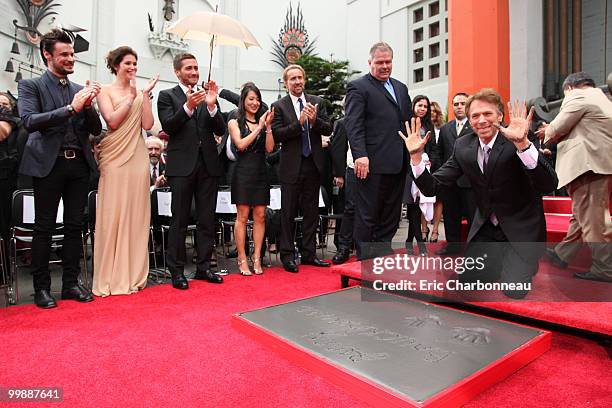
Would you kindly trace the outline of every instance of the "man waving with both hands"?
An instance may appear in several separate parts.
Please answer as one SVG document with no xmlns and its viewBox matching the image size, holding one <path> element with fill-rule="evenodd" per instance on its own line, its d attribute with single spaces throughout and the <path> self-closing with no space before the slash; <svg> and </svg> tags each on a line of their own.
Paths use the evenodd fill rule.
<svg viewBox="0 0 612 408">
<path fill-rule="evenodd" d="M 468 237 L 467 258 L 488 254 L 484 269 L 467 271 L 459 276 L 459 281 L 470 282 L 480 281 L 524 284 L 524 289 L 503 291 L 508 297 L 521 298 L 527 295 L 529 285 L 538 268 L 538 260 L 545 250 L 546 228 L 541 195 L 555 190 L 557 182 L 556 173 L 528 137 L 528 133 L 533 111 L 527 112 L 525 102 L 519 107 L 518 102 L 508 104 L 509 125 L 505 128 L 501 126 L 504 115 L 504 106 L 500 96 L 495 90 L 485 88 L 470 97 L 466 105 L 467 117 L 478 138 L 461 138 L 457 140 L 453 154 L 446 163 L 433 174 L 429 173 L 422 161 L 422 154 L 430 134 L 421 140 L 419 119 L 412 119 L 410 124 L 406 122 L 407 137 L 400 132 L 410 156 L 412 171 L 417 185 L 423 194 L 434 197 L 440 189 L 453 185 L 459 177 L 465 174 L 473 187 L 477 209 Z"/>
</svg>

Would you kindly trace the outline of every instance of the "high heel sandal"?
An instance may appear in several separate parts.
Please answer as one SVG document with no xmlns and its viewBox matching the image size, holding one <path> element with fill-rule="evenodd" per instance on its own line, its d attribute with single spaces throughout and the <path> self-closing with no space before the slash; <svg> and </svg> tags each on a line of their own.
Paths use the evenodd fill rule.
<svg viewBox="0 0 612 408">
<path fill-rule="evenodd" d="M 428 226 L 426 230 L 422 230 L 422 237 L 423 241 L 427 242 L 428 241 L 429 231 L 430 233 Z"/>
<path fill-rule="evenodd" d="M 261 265 L 261 258 L 254 258 L 253 261 L 253 270 L 254 274 L 259 275 L 263 274 L 264 273 L 263 269 Z M 255 266 L 256 262 L 261 267 L 257 268 Z"/>
<path fill-rule="evenodd" d="M 242 265 L 247 263 L 247 259 L 242 259 L 244 260 L 237 260 L 238 267 L 239 269 L 239 273 L 244 276 L 251 276 L 252 274 L 250 270 L 248 269 L 246 271 L 241 268 Z M 248 265 L 246 266 L 248 267 Z"/>
<path fill-rule="evenodd" d="M 436 243 L 438 240 L 439 235 L 437 231 L 433 231 L 435 232 L 432 232 L 429 242 L 432 243 Z"/>
</svg>

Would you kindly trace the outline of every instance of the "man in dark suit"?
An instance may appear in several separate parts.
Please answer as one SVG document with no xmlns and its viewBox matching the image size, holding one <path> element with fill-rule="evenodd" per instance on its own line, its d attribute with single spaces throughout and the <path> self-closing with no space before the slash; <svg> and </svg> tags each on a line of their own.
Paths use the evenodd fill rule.
<svg viewBox="0 0 612 408">
<path fill-rule="evenodd" d="M 281 229 L 280 248 L 281 260 L 286 271 L 296 273 L 298 269 L 294 255 L 294 220 L 298 213 L 298 207 L 301 208 L 303 218 L 302 227 L 303 238 L 301 252 L 301 263 L 323 267 L 329 266 L 328 262 L 321 261 L 316 256 L 316 246 L 315 237 L 318 221 L 318 200 L 324 164 L 321 136 L 331 134 L 332 128 L 327 116 L 322 99 L 316 96 L 304 94 L 305 72 L 300 65 L 289 65 L 283 72 L 283 79 L 289 94 L 272 104 L 275 113 L 272 125 L 274 140 L 282 144 L 280 155 L 281 208 Z"/>
<path fill-rule="evenodd" d="M 473 258 L 487 253 L 485 267 L 464 272 L 458 278 L 465 282 L 483 281 L 487 282 L 499 280 L 503 283 L 520 283 L 524 287 L 503 291 L 507 296 L 520 299 L 528 293 L 532 278 L 537 271 L 539 258 L 545 250 L 546 228 L 541 195 L 554 190 L 557 183 L 556 173 L 528 137 L 528 132 L 532 114 L 527 115 L 525 104 L 519 109 L 518 102 L 509 111 L 510 122 L 507 128 L 501 128 L 504 106 L 498 93 L 492 89 L 483 89 L 468 99 L 466 106 L 468 117 L 477 137 L 457 139 L 453 153 L 447 162 L 432 175 L 425 168 L 422 158 L 422 153 L 429 136 L 422 139 L 419 135 L 420 123 L 413 120 L 409 130 L 410 136 L 406 139 L 406 145 L 411 157 L 412 170 L 417 185 L 424 195 L 433 196 L 441 189 L 454 185 L 458 178 L 464 175 L 468 178 L 474 191 L 477 208 L 469 234 L 466 255 Z"/>
<path fill-rule="evenodd" d="M 155 136 L 149 136 L 145 141 L 149 156 L 150 163 L 149 167 L 150 177 L 150 186 L 157 188 L 166 186 L 165 169 L 165 164 L 161 160 L 161 156 L 163 149 L 163 144 L 162 140 Z"/>
<path fill-rule="evenodd" d="M 56 218 L 59 202 L 63 198 L 64 208 L 64 237 L 62 253 L 63 274 L 62 279 L 62 299 L 72 299 L 82 302 L 93 301 L 92 293 L 78 283 L 80 250 L 85 208 L 87 198 L 90 173 L 98 170 L 89 143 L 89 134 L 99 135 L 102 127 L 98 114 L 91 104 L 101 88 L 98 83 L 88 84 L 85 88 L 69 81 L 66 77 L 74 72 L 74 51 L 70 36 L 61 30 L 55 29 L 42 36 L 40 46 L 42 58 L 48 69 L 41 77 L 19 81 L 18 88 L 19 95 L 18 104 L 24 127 L 29 133 L 20 166 L 20 173 L 33 177 L 35 217 L 32 251 L 33 278 L 36 306 L 43 308 L 56 307 L 56 301 L 50 293 L 51 280 L 48 266 L 50 254 L 51 237 L 55 230 Z"/>
<path fill-rule="evenodd" d="M 476 207 L 471 186 L 468 177 L 464 175 L 459 178 L 455 184 L 441 191 L 441 197 L 443 204 L 444 227 L 447 245 L 435 253 L 439 255 L 448 255 L 462 252 L 461 235 L 461 223 L 464 215 L 468 221 L 468 229 L 471 225 Z M 443 164 L 452 156 L 456 140 L 461 137 L 475 137 L 474 133 L 466 116 L 465 108 L 468 95 L 461 92 L 454 95 L 452 102 L 455 119 L 442 126 L 440 130 L 440 153 Z"/>
<path fill-rule="evenodd" d="M 398 228 L 401 214 L 401 200 L 408 163 L 406 152 L 396 134 L 412 116 L 411 100 L 406 85 L 392 78 L 391 79 L 393 52 L 389 45 L 381 42 L 373 45 L 370 50 L 369 61 L 370 73 L 348 84 L 345 107 L 345 125 L 355 165 L 355 174 L 357 178 L 355 201 L 356 208 L 354 234 L 358 259 L 364 259 L 375 255 L 367 245 L 376 242 L 383 242 L 384 248 L 379 247 L 373 252 L 390 251 L 391 242 Z"/>
<path fill-rule="evenodd" d="M 353 165 L 353 159 L 349 147 L 345 125 L 344 126 L 345 119 L 343 118 L 336 121 L 334 125 L 334 132 L 331 142 L 332 173 L 334 177 L 334 184 L 339 187 L 344 194 L 344 207 L 342 221 L 340 225 L 338 236 L 337 252 L 332 259 L 333 264 L 342 264 L 348 260 L 353 246 L 353 237 L 355 210 L 355 186 L 356 182 Z"/>
<path fill-rule="evenodd" d="M 172 191 L 172 216 L 167 253 L 167 262 L 172 278 L 173 287 L 180 289 L 188 289 L 188 283 L 184 275 L 184 267 L 186 259 L 185 241 L 192 200 L 195 196 L 197 215 L 196 243 L 197 249 L 197 259 L 195 279 L 204 280 L 214 283 L 222 283 L 222 278 L 210 270 L 210 263 L 215 241 L 215 212 L 219 177 L 223 174 L 216 146 L 215 135 L 223 135 L 227 128 L 217 104 L 217 85 L 211 80 L 207 85 L 208 91 L 198 87 L 199 69 L 196 58 L 192 54 L 184 53 L 174 57 L 173 65 L 179 84 L 173 88 L 160 92 L 158 100 L 158 113 L 163 129 L 169 136 L 167 153 L 168 157 L 165 173 L 168 184 Z"/>
</svg>

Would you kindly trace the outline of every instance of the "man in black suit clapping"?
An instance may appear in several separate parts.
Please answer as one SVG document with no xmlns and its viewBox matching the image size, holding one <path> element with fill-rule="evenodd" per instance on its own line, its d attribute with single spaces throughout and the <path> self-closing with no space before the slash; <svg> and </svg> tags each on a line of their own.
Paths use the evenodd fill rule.
<svg viewBox="0 0 612 408">
<path fill-rule="evenodd" d="M 296 273 L 298 269 L 294 257 L 294 220 L 298 212 L 298 207 L 301 207 L 303 218 L 302 232 L 303 236 L 301 254 L 303 264 L 325 267 L 331 265 L 316 258 L 315 236 L 318 220 L 318 198 L 324 164 L 321 136 L 332 134 L 332 128 L 320 97 L 304 94 L 305 74 L 304 69 L 298 65 L 289 65 L 283 72 L 283 79 L 289 94 L 272 105 L 275 110 L 272 128 L 275 141 L 282 143 L 280 158 L 281 208 L 281 231 L 280 246 L 281 260 L 286 271 Z"/>
<path fill-rule="evenodd" d="M 150 136 L 145 141 L 149 156 L 150 163 L 149 167 L 150 177 L 150 186 L 154 186 L 156 188 L 164 187 L 166 184 L 165 173 L 165 164 L 161 161 L 161 157 L 163 150 L 163 144 L 162 140 L 155 136 Z"/>
<path fill-rule="evenodd" d="M 196 235 L 197 259 L 195 279 L 204 280 L 214 283 L 222 283 L 222 278 L 209 269 L 215 240 L 215 212 L 219 177 L 223 174 L 217 150 L 215 135 L 223 135 L 227 128 L 217 104 L 217 85 L 211 80 L 207 85 L 207 90 L 198 87 L 199 75 L 199 67 L 196 58 L 192 54 L 184 53 L 174 57 L 173 65 L 179 84 L 173 88 L 159 92 L 158 113 L 163 129 L 169 136 L 165 175 L 172 192 L 172 216 L 167 253 L 167 263 L 171 273 L 173 287 L 180 289 L 188 289 L 188 283 L 184 275 L 184 268 L 186 257 L 185 238 L 190 217 L 192 200 L 195 196 L 196 209 L 198 213 Z"/>
</svg>

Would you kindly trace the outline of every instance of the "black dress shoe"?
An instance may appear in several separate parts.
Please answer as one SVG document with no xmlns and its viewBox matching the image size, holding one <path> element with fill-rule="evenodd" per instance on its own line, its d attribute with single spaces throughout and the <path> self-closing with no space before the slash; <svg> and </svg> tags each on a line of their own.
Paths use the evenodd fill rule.
<svg viewBox="0 0 612 408">
<path fill-rule="evenodd" d="M 289 260 L 287 261 L 283 261 L 282 263 L 285 270 L 285 271 L 293 273 L 297 273 L 298 271 L 298 267 L 294 261 L 293 260 Z"/>
<path fill-rule="evenodd" d="M 48 309 L 56 307 L 57 305 L 55 298 L 51 295 L 49 290 L 37 290 L 35 292 L 34 299 L 35 303 L 39 308 Z"/>
<path fill-rule="evenodd" d="M 333 264 L 342 264 L 346 262 L 349 259 L 350 255 L 348 251 L 344 250 L 339 250 L 334 256 L 332 259 Z"/>
<path fill-rule="evenodd" d="M 301 263 L 305 265 L 310 265 L 320 267 L 328 267 L 332 264 L 331 263 L 327 261 L 323 261 L 317 258 L 315 258 L 311 260 L 302 260 L 302 262 Z"/>
<path fill-rule="evenodd" d="M 450 245 L 448 245 L 443 248 L 435 252 L 436 255 L 444 256 L 447 255 L 454 255 L 459 254 L 463 251 L 462 250 L 460 246 Z"/>
<path fill-rule="evenodd" d="M 61 298 L 64 300 L 75 300 L 79 302 L 90 302 L 94 300 L 92 293 L 87 289 L 81 285 L 78 284 L 74 286 L 67 288 L 63 288 L 61 294 Z"/>
<path fill-rule="evenodd" d="M 209 269 L 205 271 L 197 271 L 195 275 L 194 274 L 194 279 L 199 280 L 203 280 L 207 281 L 211 283 L 219 283 L 219 284 L 223 282 L 223 278 L 220 276 L 214 273 Z"/>
<path fill-rule="evenodd" d="M 554 249 L 555 248 L 546 248 L 546 256 L 549 261 L 556 266 L 563 269 L 567 268 L 568 264 L 568 263 L 562 260 L 558 255 Z"/>
<path fill-rule="evenodd" d="M 612 283 L 612 279 L 608 279 L 594 274 L 590 271 L 589 271 L 581 273 L 582 272 L 575 272 L 573 275 L 575 278 L 595 281 Z"/>
<path fill-rule="evenodd" d="M 176 274 L 172 274 L 172 275 L 171 279 L 173 288 L 175 288 L 181 290 L 185 290 L 189 288 L 189 285 L 187 280 L 183 273 L 178 273 Z"/>
</svg>

